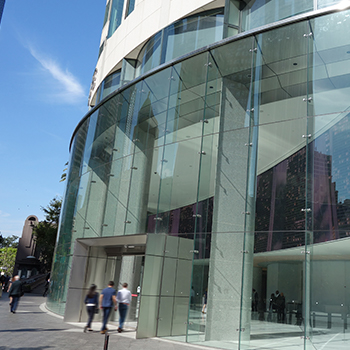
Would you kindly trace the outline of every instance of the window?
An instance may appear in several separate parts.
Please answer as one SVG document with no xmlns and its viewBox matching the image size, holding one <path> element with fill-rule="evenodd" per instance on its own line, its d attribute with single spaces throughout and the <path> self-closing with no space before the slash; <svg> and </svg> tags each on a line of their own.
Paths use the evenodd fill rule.
<svg viewBox="0 0 350 350">
<path fill-rule="evenodd" d="M 111 10 L 109 26 L 108 37 L 111 37 L 121 23 L 123 10 L 124 2 L 124 0 L 113 0 Z"/>
<path fill-rule="evenodd" d="M 125 18 L 134 10 L 135 2 L 135 0 L 128 0 L 128 2 L 126 10 Z"/>
</svg>

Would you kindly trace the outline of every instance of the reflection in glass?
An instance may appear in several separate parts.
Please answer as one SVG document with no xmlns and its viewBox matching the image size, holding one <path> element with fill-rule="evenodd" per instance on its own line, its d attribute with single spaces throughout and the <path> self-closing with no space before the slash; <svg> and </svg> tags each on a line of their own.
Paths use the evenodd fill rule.
<svg viewBox="0 0 350 350">
<path fill-rule="evenodd" d="M 148 41 L 140 52 L 138 59 L 140 63 L 137 69 L 136 77 L 154 68 L 175 58 L 179 57 L 199 48 L 203 47 L 211 43 L 221 40 L 223 37 L 223 9 L 217 9 L 199 14 L 177 21 L 156 34 Z"/>
<path fill-rule="evenodd" d="M 245 31 L 265 25 L 302 13 L 309 11 L 313 9 L 313 0 L 296 0 L 292 1 L 268 0 L 252 0 L 248 1 L 244 1 L 247 3 L 242 12 L 242 29 Z"/>
<path fill-rule="evenodd" d="M 314 19 L 310 22 L 313 35 L 312 47 L 310 57 L 310 65 L 309 72 L 312 85 L 312 102 L 309 104 L 313 107 L 313 112 L 308 115 L 317 115 L 345 111 L 349 109 L 350 105 L 348 97 L 350 92 L 350 43 L 347 34 L 350 30 L 350 20 L 349 22 L 350 11 L 343 11 L 334 13 L 330 15 Z"/>
</svg>

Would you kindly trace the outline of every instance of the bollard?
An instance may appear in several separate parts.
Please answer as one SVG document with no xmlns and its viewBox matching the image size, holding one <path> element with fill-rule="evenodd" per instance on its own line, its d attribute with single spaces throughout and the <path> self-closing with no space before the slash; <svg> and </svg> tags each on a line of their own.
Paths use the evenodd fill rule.
<svg viewBox="0 0 350 350">
<path fill-rule="evenodd" d="M 105 335 L 104 346 L 103 350 L 108 350 L 109 335 L 107 332 Z"/>
<path fill-rule="evenodd" d="M 332 325 L 332 318 L 331 313 L 328 313 L 327 322 L 327 329 L 331 329 Z"/>
<path fill-rule="evenodd" d="M 343 319 L 344 324 L 343 328 L 344 326 L 344 333 L 347 328 L 347 315 L 346 311 L 343 315 L 344 321 Z"/>
</svg>

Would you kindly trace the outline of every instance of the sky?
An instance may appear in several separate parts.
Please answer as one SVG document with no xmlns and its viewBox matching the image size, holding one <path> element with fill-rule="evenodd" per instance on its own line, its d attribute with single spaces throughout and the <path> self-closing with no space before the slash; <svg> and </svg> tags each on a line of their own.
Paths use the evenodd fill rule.
<svg viewBox="0 0 350 350">
<path fill-rule="evenodd" d="M 92 76 L 96 65 L 106 1 L 88 0 L 6 0 L 0 27 L 0 94 L 1 98 L 0 113 L 1 122 L 0 135 L 0 233 L 5 237 L 13 235 L 21 236 L 24 223 L 28 216 L 35 215 L 41 220 L 45 219 L 41 207 L 46 207 L 53 198 L 64 196 L 66 182 L 60 182 L 65 164 L 69 159 L 69 143 L 75 127 L 88 111 L 87 103 Z"/>
</svg>

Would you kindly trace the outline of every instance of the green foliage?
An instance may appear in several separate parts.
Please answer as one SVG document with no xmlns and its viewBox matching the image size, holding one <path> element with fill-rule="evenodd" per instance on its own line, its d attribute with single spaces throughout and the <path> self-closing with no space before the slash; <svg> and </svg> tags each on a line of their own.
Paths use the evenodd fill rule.
<svg viewBox="0 0 350 350">
<path fill-rule="evenodd" d="M 5 237 L 1 237 L 0 242 L 0 248 L 17 248 L 18 246 L 18 236 L 12 235 L 13 236 Z"/>
<path fill-rule="evenodd" d="M 0 271 L 2 272 L 6 272 L 4 273 L 12 276 L 15 263 L 17 248 L 9 247 L 5 247 L 7 248 L 1 248 L 0 251 Z"/>
<path fill-rule="evenodd" d="M 59 219 L 62 201 L 61 199 L 53 198 L 47 207 L 41 207 L 45 215 L 45 220 L 38 223 L 38 224 L 33 230 L 33 236 L 35 237 L 37 249 L 40 251 L 40 260 L 45 270 L 50 270 L 51 268 L 52 262 L 55 246 L 58 228 Z"/>
<path fill-rule="evenodd" d="M 61 178 L 59 182 L 61 182 L 65 181 L 67 177 L 67 173 L 68 167 L 67 167 L 63 169 L 63 174 L 62 172 Z M 68 162 L 66 162 L 65 165 L 66 166 L 70 163 Z"/>
<path fill-rule="evenodd" d="M 49 204 L 46 208 L 42 207 L 41 208 L 43 211 L 45 215 L 45 221 L 50 222 L 48 223 L 56 224 L 58 227 L 60 212 L 62 203 L 62 199 L 54 198 L 55 199 L 51 200 Z"/>
</svg>

